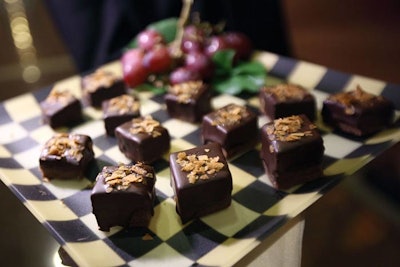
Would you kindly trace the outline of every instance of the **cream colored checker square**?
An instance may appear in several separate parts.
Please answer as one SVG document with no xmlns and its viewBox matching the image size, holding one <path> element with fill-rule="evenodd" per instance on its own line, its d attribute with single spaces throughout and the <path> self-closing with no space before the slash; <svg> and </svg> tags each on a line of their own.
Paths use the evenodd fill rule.
<svg viewBox="0 0 400 267">
<path fill-rule="evenodd" d="M 160 266 L 192 266 L 194 262 L 182 255 L 172 248 L 166 243 L 163 243 L 158 246 L 137 260 L 130 262 L 129 266 L 139 267 Z"/>
<path fill-rule="evenodd" d="M 26 130 L 21 126 L 18 124 L 12 122 L 0 126 L 0 134 L 1 132 L 0 139 L 0 144 L 5 144 L 13 142 L 23 138 L 27 136 L 28 134 Z"/>
<path fill-rule="evenodd" d="M 385 82 L 378 80 L 362 76 L 357 75 L 353 75 L 350 80 L 347 84 L 344 90 L 347 91 L 351 91 L 356 89 L 359 84 L 363 90 L 372 94 L 376 95 L 380 95 L 382 92 L 386 84 Z"/>
<path fill-rule="evenodd" d="M 164 106 L 158 103 L 151 100 L 152 99 L 146 99 L 146 98 L 141 100 L 140 111 L 141 115 L 148 115 L 152 113 L 161 109 L 165 109 Z"/>
<path fill-rule="evenodd" d="M 260 100 L 257 94 L 256 96 L 252 97 L 247 100 L 248 104 L 258 109 L 260 109 Z"/>
<path fill-rule="evenodd" d="M 256 178 L 248 173 L 233 165 L 234 164 L 229 164 L 228 163 L 230 172 L 231 172 L 233 185 L 232 195 L 236 193 L 244 188 L 256 180 Z"/>
<path fill-rule="evenodd" d="M 25 204 L 27 207 L 41 223 L 48 221 L 67 221 L 74 220 L 78 219 L 77 215 L 71 210 L 60 200 L 54 200 L 40 201 L 28 200 Z"/>
<path fill-rule="evenodd" d="M 174 193 L 170 183 L 171 178 L 170 177 L 170 170 L 171 169 L 167 168 L 162 171 L 157 173 L 156 175 L 157 179 L 156 184 L 156 188 L 162 192 L 169 197 L 171 197 L 175 194 Z"/>
<path fill-rule="evenodd" d="M 101 120 L 103 117 L 103 113 L 101 109 L 99 109 L 92 107 L 86 107 L 83 111 L 84 115 L 85 115 L 95 120 Z"/>
<path fill-rule="evenodd" d="M 373 159 L 371 155 L 364 155 L 359 157 L 342 159 L 338 160 L 328 167 L 324 169 L 324 175 L 327 176 L 335 175 L 343 173 L 347 175 L 351 175 L 368 163 L 368 162 Z"/>
<path fill-rule="evenodd" d="M 1 146 L 0 147 L 0 158 L 8 158 L 12 156 L 12 155 L 5 147 Z"/>
<path fill-rule="evenodd" d="M 168 131 L 170 135 L 176 138 L 179 138 L 184 136 L 196 130 L 198 126 L 181 120 L 175 119 L 171 119 L 163 123 L 163 125 Z"/>
<path fill-rule="evenodd" d="M 218 109 L 223 107 L 229 104 L 245 105 L 246 103 L 246 101 L 238 97 L 230 95 L 224 94 L 222 94 L 212 98 L 212 101 L 211 99 L 213 109 Z"/>
<path fill-rule="evenodd" d="M 95 240 L 97 241 L 83 242 L 66 243 L 63 247 L 68 254 L 73 258 L 78 266 L 120 266 L 125 264 L 125 261 L 119 256 L 105 243 L 101 240 Z"/>
<path fill-rule="evenodd" d="M 242 256 L 247 254 L 252 248 L 256 247 L 261 242 L 254 238 L 241 239 L 239 240 L 233 238 L 229 238 L 224 242 L 220 245 L 196 261 L 198 263 L 203 266 L 233 266 Z M 229 257 L 225 257 L 220 255 L 229 255 Z"/>
<path fill-rule="evenodd" d="M 112 148 L 105 151 L 104 154 L 105 155 L 117 163 L 120 163 L 127 164 L 131 163 L 131 160 L 126 157 L 120 150 L 118 146 L 113 146 Z"/>
<path fill-rule="evenodd" d="M 321 80 L 325 74 L 327 70 L 327 68 L 316 64 L 305 62 L 299 62 L 295 67 L 288 78 L 288 81 L 291 83 L 297 84 L 302 86 L 309 90 L 316 87 Z"/>
<path fill-rule="evenodd" d="M 323 101 L 327 99 L 328 98 L 330 94 L 317 90 L 312 91 L 312 93 L 314 96 L 316 100 L 317 108 L 317 110 L 322 110 L 323 105 Z"/>
<path fill-rule="evenodd" d="M 58 88 L 62 90 L 66 90 L 70 91 L 73 95 L 79 99 L 82 97 L 81 82 L 81 78 L 79 75 L 75 75 L 73 76 L 56 82 L 53 88 Z"/>
<path fill-rule="evenodd" d="M 264 215 L 271 216 L 277 216 L 288 215 L 294 217 L 304 210 L 304 208 L 307 207 L 317 200 L 321 195 L 317 192 L 310 192 L 312 193 L 298 194 L 291 194 L 287 195 L 284 199 L 278 202 L 273 206 L 263 213 Z"/>
<path fill-rule="evenodd" d="M 36 129 L 30 133 L 30 137 L 32 138 L 39 143 L 44 145 L 50 138 L 54 136 L 55 132 L 52 130 L 50 126 L 46 125 L 37 129 Z"/>
<path fill-rule="evenodd" d="M 54 179 L 48 182 L 43 183 L 44 186 L 50 191 L 59 199 L 63 199 L 73 195 L 79 192 L 83 189 L 88 187 L 92 184 L 90 180 L 83 178 L 85 179 L 76 179 L 66 180 Z"/>
<path fill-rule="evenodd" d="M 230 237 L 232 236 L 244 227 L 256 219 L 259 215 L 259 214 L 245 207 L 232 199 L 232 203 L 229 207 L 225 209 L 201 218 L 201 220 L 210 226 L 215 230 L 225 235 Z"/>
<path fill-rule="evenodd" d="M 105 134 L 104 122 L 101 120 L 94 120 L 96 121 L 91 121 L 87 123 L 80 125 L 77 127 L 73 129 L 73 133 L 82 134 L 90 136 L 93 139 L 97 137 Z"/>
<path fill-rule="evenodd" d="M 193 148 L 195 147 L 195 145 L 182 139 L 173 139 L 171 142 L 170 154 L 171 153 L 179 152 L 181 151 Z M 168 158 L 169 160 L 169 157 Z"/>
<path fill-rule="evenodd" d="M 4 102 L 4 106 L 10 116 L 14 121 L 19 122 L 27 120 L 41 115 L 41 110 L 39 105 L 37 101 L 32 94 L 25 94 L 20 96 L 13 98 Z"/>
<path fill-rule="evenodd" d="M 99 228 L 95 215 L 92 213 L 90 213 L 82 217 L 80 217 L 80 220 L 94 232 L 99 238 L 103 239 L 107 237 L 111 236 L 120 231 L 123 230 L 123 227 L 119 226 L 115 226 L 111 227 L 109 231 L 103 231 L 99 230 Z"/>
<path fill-rule="evenodd" d="M 21 153 L 16 154 L 14 155 L 14 159 L 20 164 L 21 164 L 24 169 L 30 169 L 35 167 L 38 166 L 40 154 L 41 153 L 42 145 L 38 145 L 34 147 Z"/>
<path fill-rule="evenodd" d="M 261 116 L 259 116 L 258 119 L 258 127 L 260 128 L 266 124 L 267 123 L 272 121 L 266 116 L 264 115 Z"/>
<path fill-rule="evenodd" d="M 182 229 L 182 226 L 180 218 L 176 211 L 176 204 L 174 200 L 169 198 L 162 202 L 154 208 L 154 214 L 150 221 L 149 227 L 148 228 L 159 236 L 163 241 L 168 239 L 177 233 Z"/>
<path fill-rule="evenodd" d="M 23 185 L 37 185 L 41 184 L 41 181 L 34 175 L 29 171 L 25 169 L 14 169 L 0 168 L 0 172 L 3 181 L 8 184 Z"/>
<path fill-rule="evenodd" d="M 123 75 L 121 62 L 118 60 L 111 62 L 106 64 L 101 67 L 101 69 L 112 72 L 119 77 L 122 78 Z"/>
<path fill-rule="evenodd" d="M 327 134 L 323 136 L 322 137 L 324 142 L 325 150 L 325 154 L 332 157 L 337 158 L 339 159 L 344 157 L 358 148 L 362 146 L 362 144 L 345 138 L 334 134 Z"/>
<path fill-rule="evenodd" d="M 261 51 L 254 53 L 253 59 L 262 63 L 267 69 L 267 70 L 271 69 L 275 65 L 279 58 L 278 55 L 272 53 Z"/>
</svg>

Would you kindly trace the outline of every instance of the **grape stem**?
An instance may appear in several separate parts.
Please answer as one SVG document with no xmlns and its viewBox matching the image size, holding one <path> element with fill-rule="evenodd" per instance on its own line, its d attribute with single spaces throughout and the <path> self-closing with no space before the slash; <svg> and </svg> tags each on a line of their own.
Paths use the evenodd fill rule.
<svg viewBox="0 0 400 267">
<path fill-rule="evenodd" d="M 175 57 L 180 57 L 182 54 L 181 45 L 183 37 L 184 27 L 189 17 L 192 5 L 194 0 L 182 0 L 183 4 L 179 19 L 177 25 L 177 31 L 175 39 L 173 42 L 173 53 Z"/>
</svg>

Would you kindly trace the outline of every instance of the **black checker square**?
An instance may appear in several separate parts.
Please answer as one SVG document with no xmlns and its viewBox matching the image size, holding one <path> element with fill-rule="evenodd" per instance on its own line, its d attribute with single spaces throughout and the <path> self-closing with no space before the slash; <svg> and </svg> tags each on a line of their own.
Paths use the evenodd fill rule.
<svg viewBox="0 0 400 267">
<path fill-rule="evenodd" d="M 2 157 L 4 158 L 0 158 L 0 167 L 12 169 L 21 169 L 22 167 L 22 165 L 15 160 L 16 159 L 5 157 L 7 158 Z"/>
<path fill-rule="evenodd" d="M 233 237 L 237 239 L 255 238 L 260 241 L 261 241 L 276 229 L 284 224 L 288 219 L 286 215 L 276 216 L 271 216 L 261 215 L 253 221 L 236 233 Z"/>
<path fill-rule="evenodd" d="M 171 119 L 166 111 L 167 110 L 162 109 L 160 110 L 158 110 L 150 114 L 152 117 L 154 119 L 160 122 L 161 123 L 165 122 L 170 119 Z"/>
<path fill-rule="evenodd" d="M 105 135 L 101 135 L 93 139 L 93 143 L 99 148 L 103 151 L 105 151 L 114 147 L 116 144 L 117 143 L 115 138 Z"/>
<path fill-rule="evenodd" d="M 352 158 L 361 157 L 361 156 L 370 154 L 374 156 L 377 156 L 380 152 L 384 151 L 389 148 L 394 144 L 392 140 L 384 142 L 373 144 L 365 144 L 362 146 L 356 149 L 347 155 L 346 156 L 345 158 Z"/>
<path fill-rule="evenodd" d="M 32 118 L 31 118 L 20 123 L 21 126 L 28 131 L 32 131 L 37 129 L 43 126 L 43 124 L 41 116 L 36 116 Z"/>
<path fill-rule="evenodd" d="M 297 61 L 294 60 L 290 58 L 281 56 L 278 60 L 274 66 L 270 71 L 270 74 L 277 77 L 282 78 L 287 78 L 289 75 L 293 70 L 297 64 Z"/>
<path fill-rule="evenodd" d="M 258 177 L 264 174 L 265 172 L 263 167 L 262 166 L 262 161 L 260 157 L 260 151 L 255 148 L 251 150 L 230 161 L 230 163 L 250 174 L 254 176 L 254 177 Z"/>
<path fill-rule="evenodd" d="M 29 137 L 25 137 L 16 141 L 6 144 L 3 146 L 10 152 L 14 154 L 17 154 L 28 150 L 38 145 L 39 145 L 38 142 L 33 139 Z"/>
<path fill-rule="evenodd" d="M 285 197 L 286 193 L 279 191 L 260 181 L 257 180 L 252 183 L 232 196 L 232 198 L 247 208 L 248 208 L 259 213 L 262 213 L 272 206 L 277 203 Z"/>
<path fill-rule="evenodd" d="M 50 86 L 45 87 L 40 90 L 35 91 L 32 93 L 38 103 L 39 103 L 47 98 L 51 91 L 53 87 L 52 85 Z"/>
<path fill-rule="evenodd" d="M 394 103 L 395 107 L 396 110 L 400 110 L 400 100 L 398 96 L 399 96 L 400 89 L 400 85 L 398 84 L 388 83 L 384 88 L 381 94 L 383 96 L 390 100 Z"/>
<path fill-rule="evenodd" d="M 88 242 L 95 241 L 99 239 L 95 233 L 86 225 L 78 218 L 74 220 L 60 221 L 47 221 L 44 226 L 47 227 L 56 239 L 61 245 L 72 242 Z M 58 233 L 63 233 L 62 238 Z"/>
<path fill-rule="evenodd" d="M 216 231 L 200 220 L 195 220 L 181 231 L 176 234 L 166 241 L 167 243 L 181 254 L 193 260 L 197 260 L 212 250 L 220 244 L 224 242 L 228 237 Z"/>
<path fill-rule="evenodd" d="M 316 87 L 319 90 L 327 93 L 332 94 L 342 91 L 346 84 L 347 84 L 351 77 L 349 74 L 334 70 L 327 70 L 327 71 Z"/>
<path fill-rule="evenodd" d="M 5 124 L 9 123 L 13 121 L 11 117 L 9 115 L 3 104 L 0 104 L 0 124 Z"/>
<path fill-rule="evenodd" d="M 24 196 L 25 200 L 42 201 L 57 200 L 57 197 L 53 195 L 53 193 L 46 188 L 43 184 L 40 184 L 36 185 L 13 185 L 15 186 L 15 190 L 17 191 Z"/>
<path fill-rule="evenodd" d="M 201 131 L 200 127 L 186 135 L 181 138 L 182 139 L 194 145 L 195 146 L 199 146 L 203 144 L 201 138 Z"/>
<path fill-rule="evenodd" d="M 84 189 L 68 197 L 63 199 L 63 203 L 71 209 L 78 217 L 82 217 L 91 213 L 92 213 L 92 207 L 90 199 L 91 193 L 91 189 Z"/>
</svg>

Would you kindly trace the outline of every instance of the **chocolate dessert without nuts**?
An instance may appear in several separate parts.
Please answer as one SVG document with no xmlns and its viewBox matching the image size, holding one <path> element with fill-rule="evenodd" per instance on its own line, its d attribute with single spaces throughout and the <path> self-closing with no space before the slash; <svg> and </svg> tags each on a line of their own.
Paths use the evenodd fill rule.
<svg viewBox="0 0 400 267">
<path fill-rule="evenodd" d="M 231 204 L 232 179 L 227 162 L 222 152 L 220 145 L 216 143 L 209 143 L 209 144 L 170 154 L 171 185 L 175 193 L 176 211 L 180 216 L 182 223 L 213 213 L 226 208 Z"/>
<path fill-rule="evenodd" d="M 131 165 L 105 166 L 96 178 L 96 183 L 92 191 L 91 198 L 93 213 L 97 220 L 100 230 L 105 231 L 109 231 L 110 227 L 116 226 L 129 227 L 147 227 L 154 213 L 153 207 L 155 196 L 155 188 L 156 176 L 152 167 L 141 163 Z"/>
<path fill-rule="evenodd" d="M 266 173 L 274 187 L 278 189 L 286 189 L 318 178 L 323 175 L 321 163 L 323 158 L 324 150 L 323 140 L 318 131 L 315 125 L 311 123 L 305 115 L 293 115 L 293 116 L 277 119 L 264 125 L 261 130 L 261 151 L 260 153 Z"/>
</svg>

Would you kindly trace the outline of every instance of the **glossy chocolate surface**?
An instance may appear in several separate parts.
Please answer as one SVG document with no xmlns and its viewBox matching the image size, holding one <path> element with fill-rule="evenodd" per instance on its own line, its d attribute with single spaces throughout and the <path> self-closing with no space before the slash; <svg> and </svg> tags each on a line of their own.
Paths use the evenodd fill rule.
<svg viewBox="0 0 400 267">
<path fill-rule="evenodd" d="M 168 130 L 160 125 L 155 126 L 152 133 L 144 132 L 133 132 L 132 129 L 136 123 L 136 121 L 142 121 L 146 119 L 144 117 L 140 117 L 127 122 L 120 125 L 115 129 L 115 135 L 117 139 L 118 146 L 121 152 L 128 158 L 135 162 L 141 162 L 150 163 L 160 158 L 169 151 L 170 147 L 170 136 Z"/>
<path fill-rule="evenodd" d="M 66 134 L 57 134 L 47 141 L 40 155 L 39 164 L 43 177 L 50 180 L 53 179 L 77 179 L 84 178 L 87 167 L 94 158 L 93 143 L 90 137 L 82 134 Z"/>
<path fill-rule="evenodd" d="M 83 120 L 82 111 L 82 107 L 80 101 L 75 97 L 68 91 L 61 91 L 53 90 L 46 99 L 40 102 L 40 106 L 42 113 L 42 117 L 43 123 L 48 124 L 50 127 L 55 128 L 63 127 L 67 126 L 71 126 Z"/>
<path fill-rule="evenodd" d="M 211 94 L 210 87 L 199 80 L 195 82 L 191 81 L 193 82 L 188 82 L 174 85 L 169 88 L 168 92 L 165 96 L 165 101 L 167 109 L 169 116 L 175 118 L 193 123 L 200 122 L 203 116 L 211 111 Z"/>
<path fill-rule="evenodd" d="M 258 141 L 258 133 L 259 133 L 256 114 L 247 107 L 234 104 L 229 104 L 204 116 L 201 127 L 201 137 L 204 144 L 211 142 L 219 143 L 222 146 L 225 156 L 229 158 L 245 151 L 253 147 Z M 238 113 L 238 109 L 242 110 Z"/>
<path fill-rule="evenodd" d="M 110 227 L 116 226 L 129 227 L 147 227 L 154 213 L 153 209 L 155 196 L 155 186 L 156 178 L 154 170 L 151 166 L 142 164 L 135 164 L 137 165 L 105 166 L 96 178 L 96 183 L 92 191 L 91 200 L 94 214 L 98 223 L 100 231 L 109 231 Z M 136 180 L 129 183 L 122 181 L 114 182 L 113 176 L 119 177 L 126 176 L 122 179 L 129 175 L 134 175 Z M 130 169 L 134 166 L 141 172 Z M 117 173 L 123 168 L 122 175 Z M 113 182 L 113 186 L 109 185 Z"/>
<path fill-rule="evenodd" d="M 118 77 L 113 73 L 101 70 L 98 70 L 93 73 L 87 75 L 83 77 L 81 81 L 81 85 L 83 93 L 83 100 L 86 105 L 92 106 L 97 108 L 101 108 L 103 101 L 126 93 L 126 87 L 124 82 L 122 78 Z"/>
<path fill-rule="evenodd" d="M 322 166 L 321 166 L 324 150 L 323 141 L 317 129 L 308 119 L 305 115 L 298 115 L 300 116 L 286 117 L 281 120 L 287 120 L 287 118 L 301 118 L 302 123 L 300 124 L 299 128 L 292 132 L 282 132 L 275 127 L 276 123 L 278 119 L 263 126 L 261 130 L 261 150 L 260 154 L 267 173 L 274 187 L 281 189 L 286 189 L 296 185 L 318 178 L 322 176 Z"/>
<path fill-rule="evenodd" d="M 108 100 L 103 101 L 102 107 L 103 113 L 103 118 L 107 135 L 114 136 L 116 127 L 122 124 L 140 116 L 140 105 L 139 100 L 134 97 L 130 95 L 125 94 Z"/>
<path fill-rule="evenodd" d="M 303 114 L 307 116 L 311 121 L 315 121 L 316 109 L 316 101 L 313 95 L 306 90 L 302 87 L 296 85 L 288 84 L 280 84 L 275 86 L 261 88 L 259 94 L 260 104 L 260 108 L 262 112 L 272 120 L 278 118 L 287 117 L 287 116 Z"/>
<path fill-rule="evenodd" d="M 344 132 L 357 136 L 363 136 L 375 133 L 391 125 L 394 115 L 394 105 L 387 99 L 381 96 L 376 96 L 363 91 L 360 87 L 355 90 L 347 92 L 343 92 L 332 95 L 326 99 L 323 103 L 322 113 L 323 121 L 329 125 Z"/>
<path fill-rule="evenodd" d="M 179 214 L 183 224 L 193 219 L 201 217 L 210 214 L 228 207 L 231 203 L 232 179 L 228 165 L 219 144 L 215 143 L 211 143 L 183 151 L 188 155 L 206 155 L 209 157 L 219 157 L 219 162 L 223 163 L 223 167 L 218 172 L 208 175 L 207 179 L 199 179 L 192 183 L 188 177 L 189 172 L 182 170 L 182 166 L 177 161 L 179 152 L 173 153 L 170 156 L 171 182 L 175 195 L 176 207 L 177 214 Z"/>
</svg>

